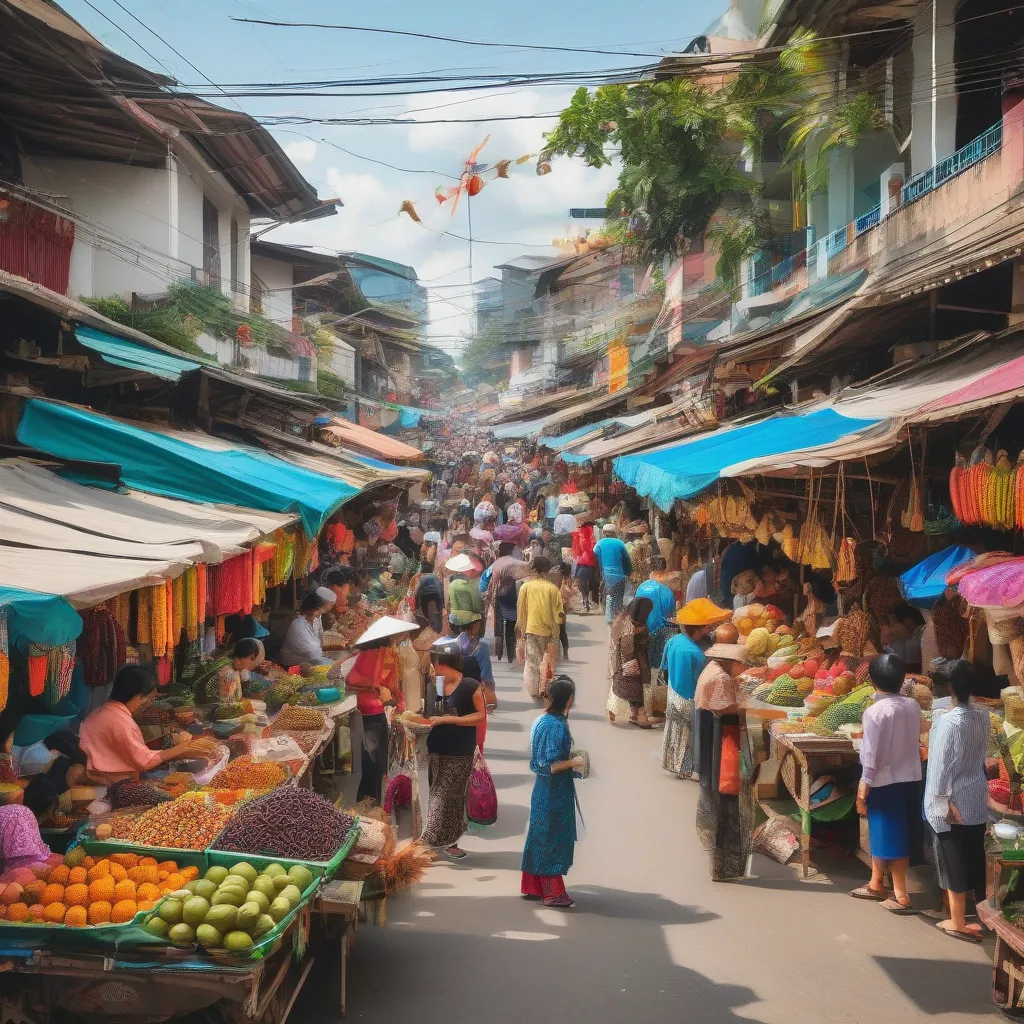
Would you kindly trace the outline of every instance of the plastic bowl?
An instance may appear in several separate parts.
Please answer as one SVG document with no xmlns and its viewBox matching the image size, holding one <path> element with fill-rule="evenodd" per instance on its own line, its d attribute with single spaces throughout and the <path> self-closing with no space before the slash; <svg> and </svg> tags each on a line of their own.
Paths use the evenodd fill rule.
<svg viewBox="0 0 1024 1024">
<path fill-rule="evenodd" d="M 338 701 L 341 697 L 340 690 L 336 687 L 322 687 L 317 690 L 317 697 L 319 702 L 324 704 L 331 703 Z"/>
<path fill-rule="evenodd" d="M 1021 830 L 1019 826 L 1011 822 L 998 822 L 993 827 L 994 832 L 997 837 L 1002 840 L 1016 840 L 1020 834 Z"/>
</svg>

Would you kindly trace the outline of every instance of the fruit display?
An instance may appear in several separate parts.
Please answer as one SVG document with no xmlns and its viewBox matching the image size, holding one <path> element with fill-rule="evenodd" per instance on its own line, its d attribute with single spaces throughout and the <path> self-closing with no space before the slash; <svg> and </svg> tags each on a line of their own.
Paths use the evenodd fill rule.
<svg viewBox="0 0 1024 1024">
<path fill-rule="evenodd" d="M 33 923 L 81 927 L 128 923 L 141 911 L 151 911 L 163 895 L 183 887 L 199 876 L 197 867 L 180 867 L 176 861 L 163 861 L 129 852 L 96 858 L 87 854 L 83 846 L 70 849 L 60 864 L 35 866 L 37 876 L 24 882 L 12 881 L 0 887 L 0 919 L 12 924 Z"/>
<path fill-rule="evenodd" d="M 331 860 L 345 844 L 355 824 L 355 820 L 318 795 L 307 790 L 289 787 L 276 790 L 247 804 L 238 810 L 216 842 L 215 849 L 294 859 L 324 862 Z"/>
<path fill-rule="evenodd" d="M 277 763 L 270 761 L 256 762 L 247 754 L 230 762 L 213 777 L 210 788 L 219 789 L 244 789 L 267 790 L 279 786 L 288 779 L 288 772 Z"/>
<path fill-rule="evenodd" d="M 282 709 L 271 727 L 271 734 L 277 734 L 283 731 L 323 731 L 325 724 L 325 717 L 322 711 L 306 708 L 289 706 Z"/>
<path fill-rule="evenodd" d="M 208 807 L 205 802 L 191 798 L 186 795 L 170 802 L 158 805 L 145 813 L 134 822 L 127 839 L 134 843 L 147 846 L 175 849 L 201 850 L 206 848 L 220 832 L 232 814 L 231 809 L 221 806 Z"/>
<path fill-rule="evenodd" d="M 773 605 L 755 603 L 739 608 L 734 612 L 732 621 L 737 627 L 741 636 L 746 637 L 755 629 L 763 628 L 769 632 L 774 632 L 777 627 L 785 622 L 785 616 L 782 610 Z"/>
<path fill-rule="evenodd" d="M 293 865 L 287 869 L 282 864 L 270 863 L 260 871 L 244 860 L 230 867 L 215 865 L 210 867 L 202 878 L 196 877 L 161 901 L 142 925 L 145 930 L 177 947 L 188 948 L 197 945 L 207 950 L 223 950 L 245 954 L 302 903 L 304 895 L 317 879 L 315 875 L 303 865 Z"/>
<path fill-rule="evenodd" d="M 819 725 L 833 733 L 841 726 L 860 723 L 864 710 L 871 704 L 874 692 L 874 686 L 868 685 L 859 687 L 840 700 L 825 709 L 817 719 Z"/>
<path fill-rule="evenodd" d="M 251 704 L 247 701 L 238 701 L 236 702 L 221 704 L 214 710 L 213 716 L 215 720 L 222 721 L 236 719 L 251 712 Z"/>
<path fill-rule="evenodd" d="M 194 777 L 191 773 L 178 771 L 171 773 L 154 783 L 174 798 L 195 788 L 196 784 Z"/>
<path fill-rule="evenodd" d="M 806 691 L 801 688 L 801 683 L 788 674 L 783 674 L 777 678 L 768 691 L 760 698 L 766 703 L 782 707 L 803 707 L 805 693 L 809 691 L 809 686 Z"/>
</svg>

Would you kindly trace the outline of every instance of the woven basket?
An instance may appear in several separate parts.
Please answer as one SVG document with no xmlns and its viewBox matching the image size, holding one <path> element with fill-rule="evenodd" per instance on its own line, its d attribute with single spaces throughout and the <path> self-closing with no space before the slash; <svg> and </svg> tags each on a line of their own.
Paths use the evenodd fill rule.
<svg viewBox="0 0 1024 1024">
<path fill-rule="evenodd" d="M 668 693 L 668 686 L 659 679 L 644 686 L 644 708 L 648 717 L 664 717 L 667 711 Z"/>
<path fill-rule="evenodd" d="M 1009 645 L 1011 641 L 1024 635 L 1024 620 L 1018 617 L 1013 618 L 993 619 L 988 611 L 986 613 L 985 620 L 990 642 L 994 645 Z"/>
<path fill-rule="evenodd" d="M 1009 644 L 1009 648 L 1014 670 L 1018 681 L 1024 683 L 1024 636 L 1017 636 L 1010 640 Z"/>
<path fill-rule="evenodd" d="M 1005 721 L 1019 728 L 1024 728 L 1024 690 L 1020 687 L 1009 687 L 1001 690 L 1001 697 L 1003 701 Z"/>
</svg>

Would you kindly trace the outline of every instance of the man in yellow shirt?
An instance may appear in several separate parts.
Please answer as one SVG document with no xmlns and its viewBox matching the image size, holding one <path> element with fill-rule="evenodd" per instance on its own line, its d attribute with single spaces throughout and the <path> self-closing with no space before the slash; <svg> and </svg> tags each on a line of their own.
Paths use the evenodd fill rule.
<svg viewBox="0 0 1024 1024">
<path fill-rule="evenodd" d="M 547 578 L 552 566 L 548 558 L 540 556 L 533 559 L 532 564 L 534 575 L 521 584 L 517 607 L 517 634 L 525 639 L 525 655 L 524 682 L 531 698 L 542 697 L 541 667 L 543 659 L 549 645 L 557 642 L 561 625 L 564 620 L 564 610 L 559 588 Z"/>
</svg>

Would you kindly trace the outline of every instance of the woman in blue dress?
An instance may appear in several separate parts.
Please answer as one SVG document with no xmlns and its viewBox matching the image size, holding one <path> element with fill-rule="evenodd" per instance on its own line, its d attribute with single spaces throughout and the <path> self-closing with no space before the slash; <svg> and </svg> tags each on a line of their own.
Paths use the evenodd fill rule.
<svg viewBox="0 0 1024 1024">
<path fill-rule="evenodd" d="M 582 758 L 571 758 L 572 739 L 566 719 L 574 701 L 576 685 L 569 677 L 562 675 L 552 680 L 548 687 L 549 704 L 546 713 L 535 721 L 531 731 L 531 769 L 536 775 L 532 797 L 529 826 L 522 862 L 522 895 L 527 899 L 542 899 L 546 907 L 569 908 L 575 904 L 566 891 L 563 876 L 572 865 L 576 833 L 574 772 L 583 769 Z"/>
</svg>

